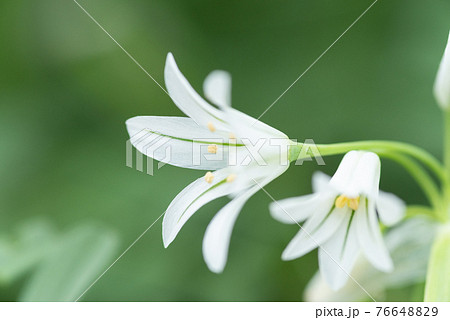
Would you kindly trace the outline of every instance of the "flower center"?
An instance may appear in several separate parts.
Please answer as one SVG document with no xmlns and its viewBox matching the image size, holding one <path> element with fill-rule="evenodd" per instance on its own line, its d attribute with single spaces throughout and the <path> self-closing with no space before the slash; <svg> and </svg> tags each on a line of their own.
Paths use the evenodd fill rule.
<svg viewBox="0 0 450 320">
<path fill-rule="evenodd" d="M 353 210 L 357 210 L 359 205 L 360 198 L 359 196 L 356 198 L 349 198 L 343 195 L 338 196 L 335 201 L 335 206 L 338 208 L 342 208 L 346 205 Z"/>
</svg>

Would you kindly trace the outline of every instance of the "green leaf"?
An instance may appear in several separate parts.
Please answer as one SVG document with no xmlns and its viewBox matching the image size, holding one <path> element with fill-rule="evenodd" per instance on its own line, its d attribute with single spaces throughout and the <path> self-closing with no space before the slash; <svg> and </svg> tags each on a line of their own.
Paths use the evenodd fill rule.
<svg viewBox="0 0 450 320">
<path fill-rule="evenodd" d="M 433 245 L 428 268 L 425 291 L 425 296 L 424 300 L 427 302 L 437 302 L 450 301 L 450 226 L 447 226 L 441 229 L 436 238 Z"/>
<path fill-rule="evenodd" d="M 105 229 L 92 226 L 81 226 L 74 229 L 64 236 L 49 254 L 38 268 L 26 285 L 19 299 L 21 301 L 75 301 L 95 280 L 108 266 L 114 257 L 118 243 L 116 235 Z"/>
<path fill-rule="evenodd" d="M 24 222 L 20 225 L 11 234 L 3 235 L 0 239 L 0 285 L 8 285 L 26 273 L 32 268 L 36 266 L 42 259 L 55 242 L 55 231 L 47 221 L 43 220 L 32 219 Z"/>
</svg>

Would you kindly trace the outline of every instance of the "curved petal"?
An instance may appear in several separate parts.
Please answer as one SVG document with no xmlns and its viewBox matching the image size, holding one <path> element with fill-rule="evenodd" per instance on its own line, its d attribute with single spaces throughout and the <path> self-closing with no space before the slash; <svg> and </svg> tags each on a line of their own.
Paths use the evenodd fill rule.
<svg viewBox="0 0 450 320">
<path fill-rule="evenodd" d="M 320 192 L 329 189 L 329 185 L 331 177 L 324 173 L 319 171 L 317 171 L 313 173 L 312 180 L 312 188 L 314 193 Z"/>
<path fill-rule="evenodd" d="M 265 138 L 271 138 L 288 139 L 287 135 L 276 129 L 240 111 L 230 107 L 226 106 L 219 105 L 219 106 L 223 112 L 223 116 L 225 120 L 230 124 L 231 130 L 237 137 L 241 138 L 245 138 L 251 140 L 254 144 L 258 139 Z"/>
<path fill-rule="evenodd" d="M 218 212 L 211 221 L 206 230 L 203 240 L 203 255 L 208 268 L 215 273 L 221 273 L 226 265 L 227 258 L 230 239 L 234 224 L 242 208 L 247 200 L 260 189 L 258 188 L 253 188 L 244 194 L 237 197 L 231 201 Z"/>
<path fill-rule="evenodd" d="M 378 200 L 376 204 L 376 208 L 380 218 L 381 222 L 387 226 L 391 226 L 397 223 L 404 217 L 406 210 L 406 206 L 404 202 L 394 194 L 381 191 L 379 191 L 379 195 Z"/>
<path fill-rule="evenodd" d="M 358 190 L 358 194 L 365 195 L 369 197 L 369 199 L 377 199 L 379 191 L 380 171 L 381 164 L 378 155 L 372 152 L 363 152 L 357 166 L 354 171 L 354 178 L 352 184 L 356 186 Z"/>
<path fill-rule="evenodd" d="M 374 204 L 370 202 L 367 204 L 366 199 L 362 199 L 361 203 L 355 215 L 355 221 L 357 229 L 358 238 L 362 251 L 367 259 L 378 269 L 382 271 L 389 272 L 393 270 L 393 264 L 388 251 L 384 243 L 375 211 Z"/>
<path fill-rule="evenodd" d="M 344 286 L 353 267 L 357 259 L 359 248 L 357 238 L 355 222 L 353 221 L 354 215 L 349 213 L 346 218 L 340 229 L 336 232 L 334 236 L 324 243 L 323 243 L 319 249 L 319 263 L 320 271 L 322 276 L 333 290 L 337 290 Z"/>
<path fill-rule="evenodd" d="M 271 203 L 269 207 L 272 217 L 277 220 L 284 223 L 291 224 L 296 224 L 297 222 L 301 222 L 305 220 L 314 214 L 320 204 L 321 198 L 318 194 L 311 194 L 298 197 L 294 197 L 276 201 Z"/>
<path fill-rule="evenodd" d="M 321 203 L 317 210 L 294 237 L 283 252 L 282 257 L 283 260 L 290 260 L 298 258 L 309 252 L 329 239 L 341 226 L 346 216 L 347 208 L 334 208 L 333 202 L 335 197 L 327 199 L 321 200 Z"/>
<path fill-rule="evenodd" d="M 217 130 L 227 130 L 228 126 L 224 121 L 221 111 L 208 103 L 195 91 L 180 71 L 174 59 L 173 55 L 170 52 L 167 56 L 164 75 L 167 90 L 170 96 L 179 109 L 194 120 L 199 126 L 207 127 L 210 122 Z"/>
<path fill-rule="evenodd" d="M 230 171 L 228 167 L 214 172 L 214 179 L 212 183 L 207 183 L 203 177 L 196 180 L 180 192 L 171 203 L 166 211 L 163 221 L 163 238 L 164 246 L 167 247 L 175 238 L 182 227 L 193 214 L 200 208 L 207 203 L 215 199 L 237 191 L 236 186 L 230 183 L 226 183 L 226 179 Z"/>
<path fill-rule="evenodd" d="M 280 175 L 289 168 L 286 166 L 278 166 L 270 165 L 266 166 L 250 165 L 246 166 L 236 165 L 230 165 L 229 167 L 230 171 L 234 174 L 237 179 L 232 182 L 237 186 L 239 186 L 238 190 L 243 190 L 257 184 L 267 183 L 267 180 L 271 181 Z M 229 194 L 230 198 L 234 198 L 240 195 L 240 191 Z"/>
<path fill-rule="evenodd" d="M 228 72 L 220 70 L 214 70 L 207 76 L 204 82 L 203 86 L 203 90 L 206 98 L 215 104 L 219 106 L 231 106 L 231 76 Z"/>
<path fill-rule="evenodd" d="M 284 165 L 288 164 L 289 152 L 289 147 L 293 142 L 283 133 L 241 112 L 230 107 L 224 107 L 224 117 L 229 124 L 231 133 L 237 137 L 237 141 L 244 144 L 250 155 L 243 163 L 247 160 L 258 164 L 265 163 Z"/>
<path fill-rule="evenodd" d="M 450 109 L 450 33 L 449 38 L 439 67 L 434 85 L 434 94 L 437 101 L 440 107 L 445 110 Z"/>
<path fill-rule="evenodd" d="M 434 221 L 426 216 L 416 216 L 403 222 L 398 226 L 388 231 L 385 238 L 386 245 L 391 253 L 395 266 L 394 271 L 389 274 L 383 273 L 376 269 L 365 259 L 360 255 L 357 260 L 351 274 L 359 283 L 364 288 L 375 298 L 382 297 L 386 289 L 403 287 L 409 285 L 422 282 L 425 280 L 427 266 L 427 258 L 429 257 L 431 245 L 435 235 L 436 228 L 438 224 Z M 332 291 L 327 285 L 319 273 L 316 273 L 305 289 L 305 300 L 310 302 L 317 301 L 364 301 L 368 298 L 362 289 L 352 281 L 348 281 L 344 287 L 338 291 Z"/>
<path fill-rule="evenodd" d="M 248 189 L 243 193 L 231 201 L 216 214 L 208 226 L 203 241 L 203 253 L 206 264 L 211 271 L 218 273 L 222 272 L 226 264 L 230 240 L 234 224 L 245 202 L 259 190 L 284 172 L 286 168 L 277 168 L 279 169 L 272 170 L 270 175 L 266 176 L 264 180 L 258 183 L 254 181 L 256 185 Z"/>
<path fill-rule="evenodd" d="M 340 163 L 338 168 L 335 173 L 332 177 L 330 181 L 330 186 L 336 190 L 340 193 L 344 193 L 350 197 L 355 197 L 359 195 L 357 190 L 349 190 L 354 171 L 362 154 L 360 151 L 351 151 L 346 153 Z"/>
<path fill-rule="evenodd" d="M 131 144 L 139 151 L 147 156 L 166 163 L 180 167 L 204 170 L 215 170 L 227 166 L 229 150 L 228 143 L 228 138 L 224 138 L 226 134 L 222 132 L 211 132 L 207 129 L 198 126 L 192 119 L 185 117 L 167 117 L 139 116 L 127 120 L 126 124 L 130 137 Z M 208 146 L 214 145 L 215 151 L 214 155 L 208 152 Z M 244 150 L 244 147 L 237 147 L 237 151 Z"/>
<path fill-rule="evenodd" d="M 426 276 L 426 272 L 432 244 L 438 229 L 438 223 L 427 216 L 415 216 L 403 222 L 396 227 L 388 231 L 385 238 L 386 245 L 391 253 L 395 268 L 391 274 L 385 275 L 387 285 L 390 287 L 395 287 L 409 285 L 413 283 L 423 282 Z"/>
<path fill-rule="evenodd" d="M 380 161 L 378 156 L 374 152 L 358 151 L 350 151 L 345 155 L 338 168 L 338 169 L 331 179 L 330 184 L 336 190 L 350 198 L 357 197 L 364 194 L 370 198 L 376 199 L 378 196 L 378 191 L 380 175 Z"/>
</svg>

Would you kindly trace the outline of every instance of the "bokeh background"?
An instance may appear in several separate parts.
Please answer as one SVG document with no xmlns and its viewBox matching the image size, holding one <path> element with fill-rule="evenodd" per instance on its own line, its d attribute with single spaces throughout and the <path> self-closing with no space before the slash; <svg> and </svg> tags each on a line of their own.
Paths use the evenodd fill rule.
<svg viewBox="0 0 450 320">
<path fill-rule="evenodd" d="M 162 213 L 180 190 L 203 172 L 165 166 L 151 176 L 125 166 L 126 119 L 138 115 L 182 115 L 166 94 L 150 79 L 71 1 L 1 0 L 0 5 L 0 111 L 0 299 L 5 301 L 26 300 L 73 300 Z M 165 56 L 172 51 L 183 73 L 199 91 L 203 80 L 212 69 L 229 70 L 233 76 L 233 106 L 253 116 L 259 116 L 369 5 L 372 1 L 350 0 L 289 1 L 205 1 L 79 0 L 81 4 L 162 84 Z M 432 85 L 450 27 L 450 3 L 446 1 L 380 0 L 261 120 L 300 140 L 312 138 L 317 144 L 365 139 L 391 139 L 414 143 L 441 157 L 441 115 L 432 97 Z M 279 255 L 298 228 L 273 221 L 268 212 L 269 198 L 261 191 L 246 204 L 234 228 L 227 267 L 221 276 L 211 273 L 203 262 L 201 244 L 206 225 L 226 200 L 222 199 L 206 205 L 186 225 L 169 249 L 163 249 L 160 221 L 82 297 L 87 301 L 302 301 L 304 287 L 318 268 L 316 251 L 292 262 L 282 262 Z M 320 169 L 332 175 L 341 157 L 329 157 L 324 168 L 310 162 L 298 168 L 294 166 L 266 188 L 276 199 L 309 193 L 311 173 Z M 388 161 L 383 161 L 381 186 L 384 190 L 394 192 L 411 204 L 427 204 L 421 191 L 401 168 Z M 388 291 L 386 300 L 422 300 L 421 286 Z"/>
</svg>

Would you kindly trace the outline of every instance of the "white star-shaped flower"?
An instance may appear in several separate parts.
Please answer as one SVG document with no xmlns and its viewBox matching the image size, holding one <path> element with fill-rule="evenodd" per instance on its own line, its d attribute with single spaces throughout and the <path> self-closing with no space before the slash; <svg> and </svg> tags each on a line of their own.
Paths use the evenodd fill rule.
<svg viewBox="0 0 450 320">
<path fill-rule="evenodd" d="M 181 167 L 204 170 L 211 170 L 204 176 L 194 181 L 178 194 L 166 211 L 163 222 L 163 240 L 165 248 L 173 241 L 184 224 L 200 207 L 217 198 L 228 195 L 232 200 L 217 213 L 208 226 L 203 240 L 203 254 L 208 267 L 215 272 L 222 272 L 226 263 L 229 243 L 234 222 L 246 201 L 261 188 L 287 170 L 289 163 L 288 159 L 289 147 L 293 142 L 283 133 L 249 116 L 230 107 L 231 101 L 231 77 L 226 71 L 214 71 L 208 75 L 204 83 L 205 96 L 219 108 L 215 107 L 202 98 L 191 86 L 179 70 L 171 53 L 167 57 L 165 71 L 165 81 L 168 93 L 174 102 L 188 117 L 174 117 L 140 116 L 129 119 L 126 123 L 132 144 L 142 153 L 157 160 Z"/>
<path fill-rule="evenodd" d="M 391 273 L 383 273 L 373 267 L 360 255 L 351 274 L 358 282 L 361 287 L 349 280 L 344 286 L 337 291 L 331 290 L 319 273 L 315 274 L 306 287 L 304 295 L 305 301 L 363 301 L 368 299 L 367 293 L 378 300 L 385 298 L 385 294 L 388 289 L 405 287 L 425 281 L 428 262 L 428 257 L 430 256 L 432 244 L 437 232 L 439 224 L 425 215 L 419 215 L 409 219 L 388 231 L 385 237 L 385 243 L 391 254 L 396 269 Z"/>
<path fill-rule="evenodd" d="M 357 151 L 351 151 L 345 155 L 335 174 L 331 179 L 323 173 L 316 173 L 313 177 L 313 194 L 292 198 L 285 199 L 271 204 L 270 208 L 273 217 L 285 223 L 297 223 L 307 219 L 302 228 L 287 246 L 282 255 L 282 260 L 290 260 L 299 258 L 319 246 L 319 266 L 322 276 L 335 291 L 344 285 L 353 267 L 360 250 L 371 263 L 380 270 L 388 272 L 394 268 L 387 249 L 384 244 L 379 225 L 379 219 L 386 225 L 393 225 L 403 217 L 405 209 L 404 203 L 394 195 L 379 191 L 380 167 L 380 161 L 377 155 L 371 152 Z"/>
</svg>

